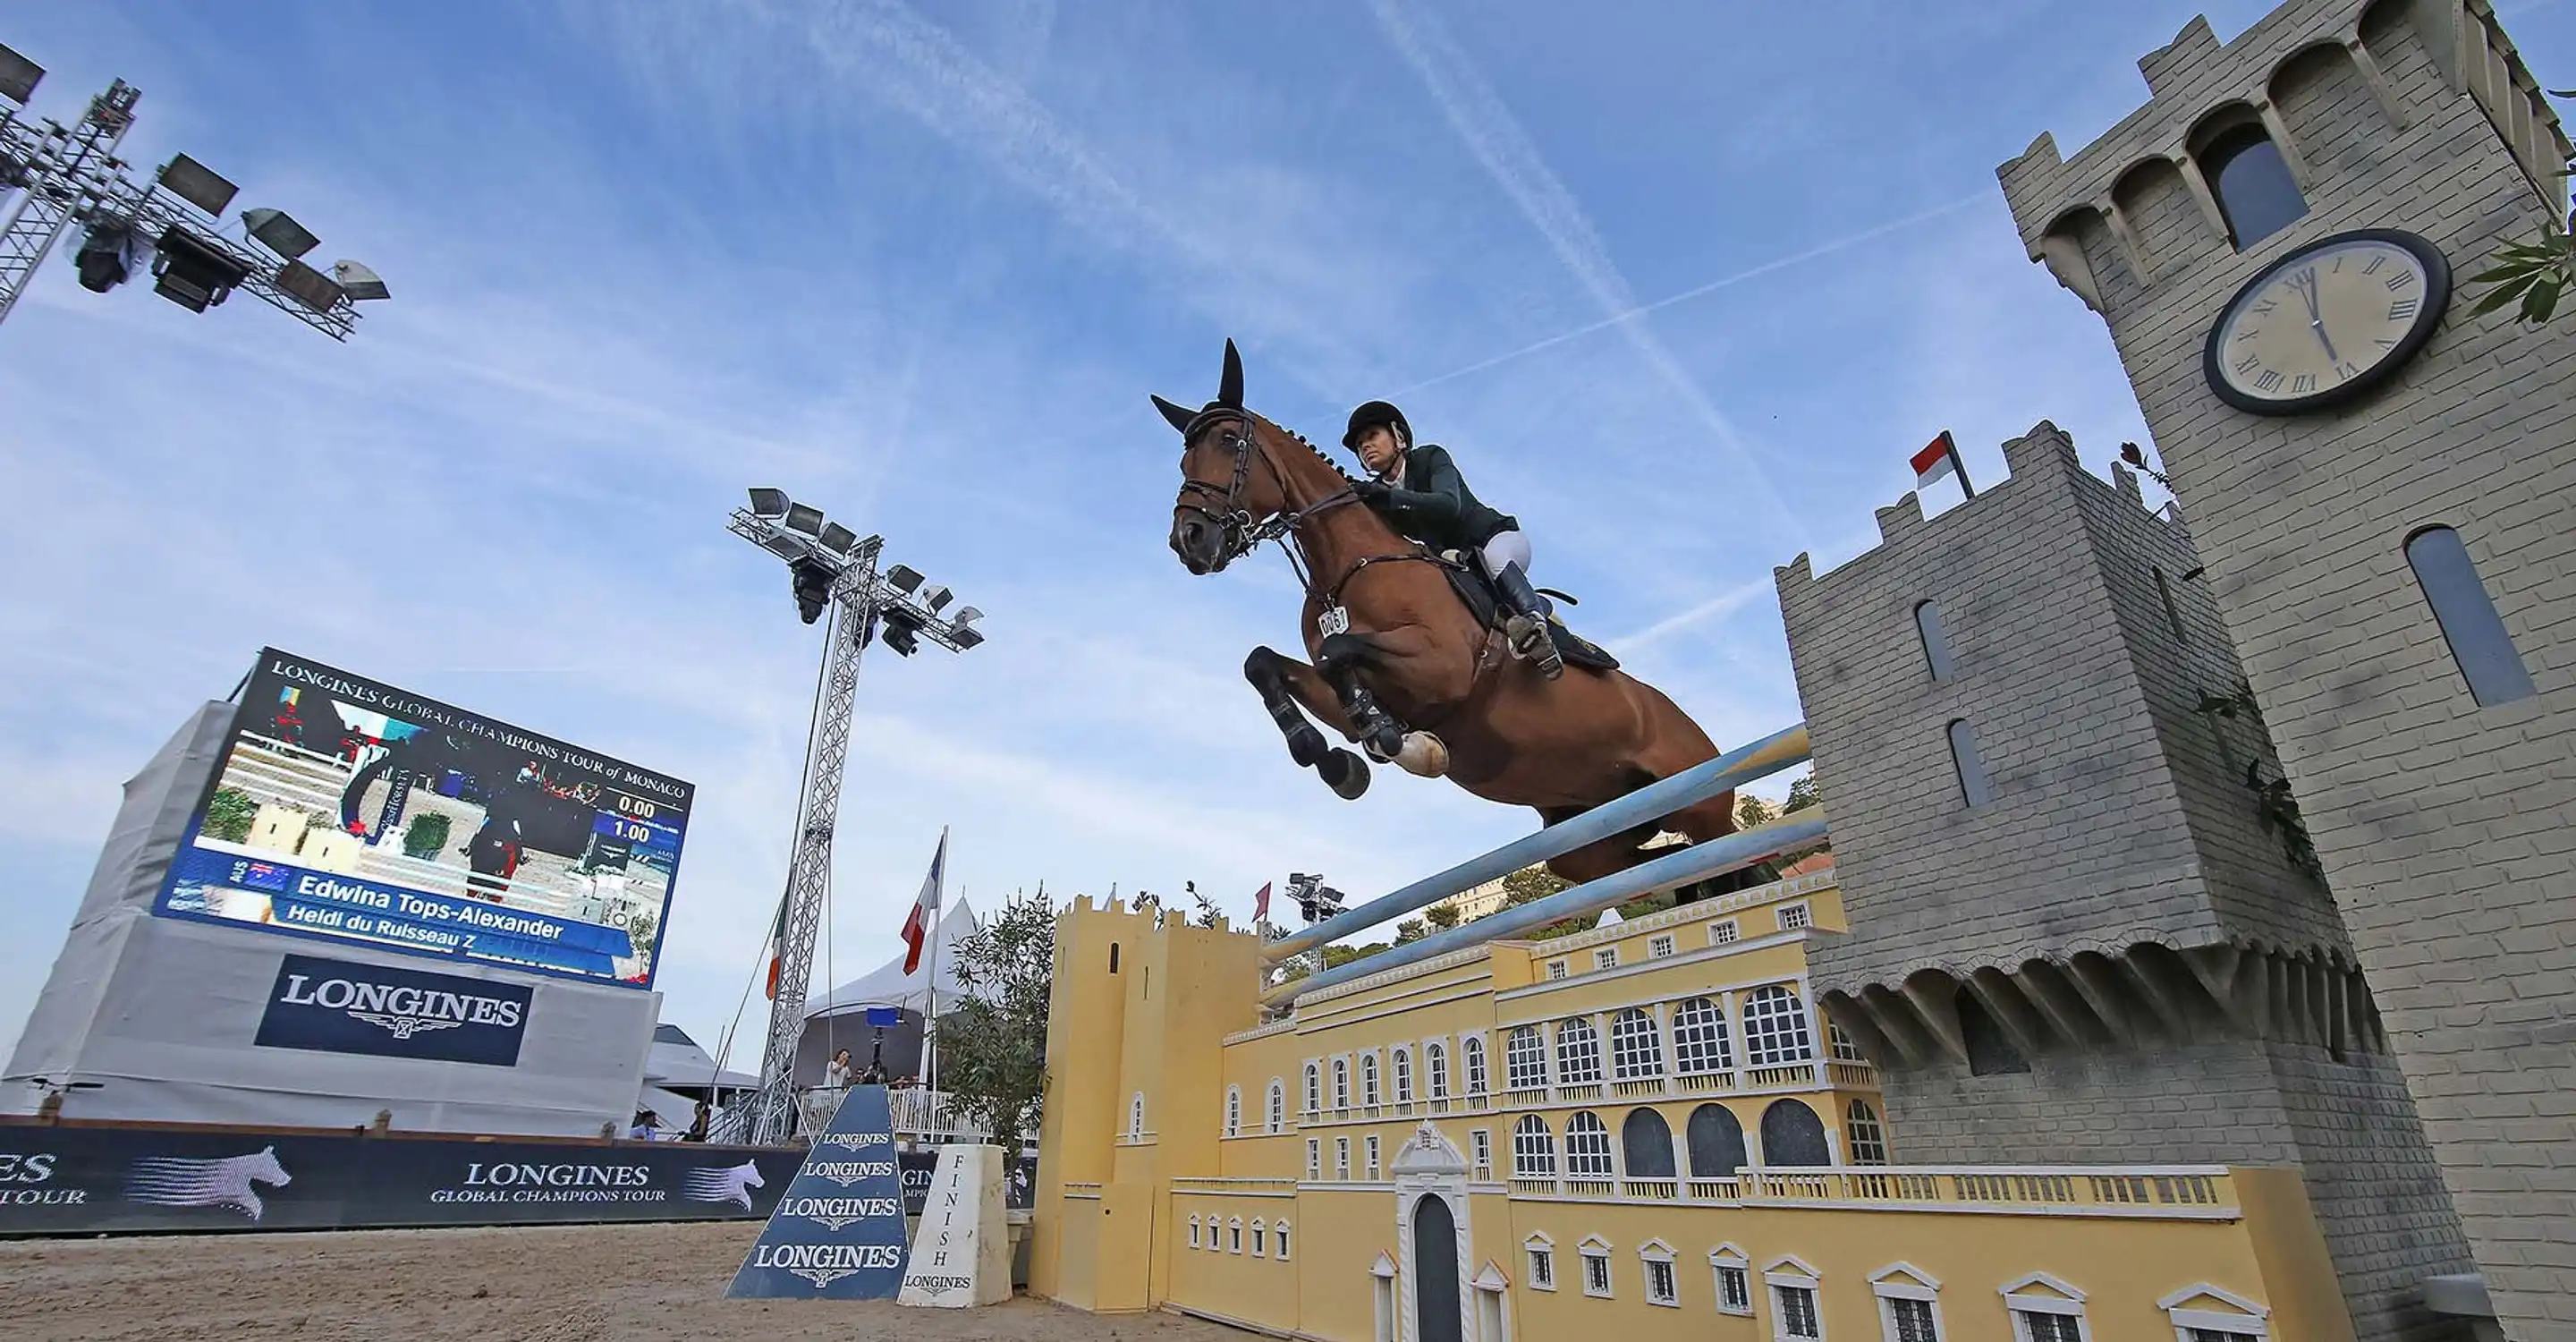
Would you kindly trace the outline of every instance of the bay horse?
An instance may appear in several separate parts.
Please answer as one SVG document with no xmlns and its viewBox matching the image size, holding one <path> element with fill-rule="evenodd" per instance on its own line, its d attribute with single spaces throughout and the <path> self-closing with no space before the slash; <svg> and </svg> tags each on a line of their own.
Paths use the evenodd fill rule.
<svg viewBox="0 0 2576 1342">
<path fill-rule="evenodd" d="M 1195 413 L 1156 396 L 1155 405 L 1183 438 L 1182 481 L 1174 508 L 1169 546 L 1194 576 L 1215 573 L 1270 539 L 1284 543 L 1306 591 L 1300 627 L 1310 662 L 1256 646 L 1243 670 L 1280 729 L 1296 764 L 1313 768 L 1345 800 L 1363 796 L 1370 778 L 1367 759 L 1327 742 L 1305 715 L 1309 713 L 1375 758 L 1424 777 L 1444 777 L 1487 801 L 1532 807 L 1551 825 L 1713 758 L 1719 753 L 1705 732 L 1663 693 L 1606 663 L 1567 659 L 1567 673 L 1553 681 L 1508 652 L 1506 641 L 1452 587 L 1452 561 L 1406 539 L 1355 495 L 1352 480 L 1310 444 L 1244 407 L 1241 356 L 1228 340 L 1218 396 Z M 1730 791 L 1549 861 L 1557 876 L 1581 884 L 1646 860 L 1640 846 L 1668 827 L 1698 843 L 1736 830 Z"/>
</svg>

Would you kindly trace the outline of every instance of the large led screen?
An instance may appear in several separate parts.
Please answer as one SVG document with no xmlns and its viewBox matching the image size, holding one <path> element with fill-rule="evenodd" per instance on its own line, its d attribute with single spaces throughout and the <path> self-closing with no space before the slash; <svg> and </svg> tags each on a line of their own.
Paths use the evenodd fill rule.
<svg viewBox="0 0 2576 1342">
<path fill-rule="evenodd" d="M 676 876 L 694 786 L 378 682 L 271 649 L 248 677 L 218 770 L 174 855 L 156 913 L 593 981 L 650 988 Z"/>
</svg>

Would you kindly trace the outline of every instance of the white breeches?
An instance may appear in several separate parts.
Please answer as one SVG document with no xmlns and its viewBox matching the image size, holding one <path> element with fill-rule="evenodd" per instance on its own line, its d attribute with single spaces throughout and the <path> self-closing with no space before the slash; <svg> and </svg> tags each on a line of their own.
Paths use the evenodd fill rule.
<svg viewBox="0 0 2576 1342">
<path fill-rule="evenodd" d="M 1497 533 L 1478 551 L 1478 559 L 1488 579 L 1497 576 L 1506 565 L 1516 565 L 1526 574 L 1530 573 L 1532 554 L 1526 531 L 1512 529 Z"/>
</svg>

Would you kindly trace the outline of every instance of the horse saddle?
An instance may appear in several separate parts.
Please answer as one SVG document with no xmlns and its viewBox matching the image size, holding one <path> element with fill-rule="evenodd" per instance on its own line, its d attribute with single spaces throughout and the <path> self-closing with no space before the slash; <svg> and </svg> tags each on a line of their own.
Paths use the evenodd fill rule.
<svg viewBox="0 0 2576 1342">
<path fill-rule="evenodd" d="M 1499 631 L 1503 623 L 1502 605 L 1492 585 L 1476 566 L 1457 551 L 1447 551 L 1442 556 L 1449 582 L 1481 627 Z M 1613 655 L 1574 633 L 1555 610 L 1549 610 L 1552 639 L 1566 664 L 1604 671 L 1619 669 L 1620 664 Z M 1563 593 L 1541 591 L 1571 605 L 1573 598 Z"/>
</svg>

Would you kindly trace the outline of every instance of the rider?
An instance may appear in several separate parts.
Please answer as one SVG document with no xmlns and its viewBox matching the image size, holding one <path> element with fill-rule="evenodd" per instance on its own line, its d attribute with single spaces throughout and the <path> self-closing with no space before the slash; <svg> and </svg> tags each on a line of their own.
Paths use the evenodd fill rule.
<svg viewBox="0 0 2576 1342">
<path fill-rule="evenodd" d="M 1369 401 L 1352 411 L 1343 443 L 1359 455 L 1369 474 L 1353 486 L 1359 498 L 1390 521 L 1401 534 L 1436 551 L 1458 550 L 1472 555 L 1505 607 L 1506 631 L 1517 654 L 1534 662 L 1547 679 L 1562 675 L 1561 657 L 1550 632 L 1546 608 L 1528 578 L 1531 548 L 1516 519 L 1477 500 L 1447 452 L 1435 443 L 1416 446 L 1403 412 L 1386 401 Z"/>
</svg>

